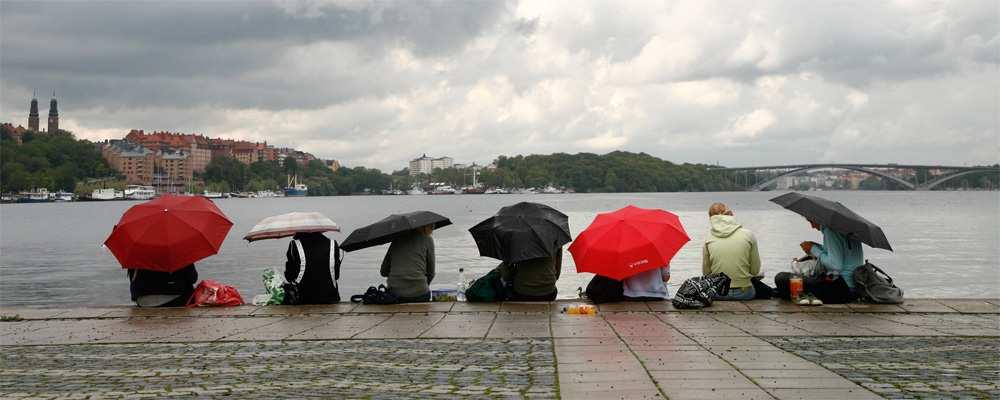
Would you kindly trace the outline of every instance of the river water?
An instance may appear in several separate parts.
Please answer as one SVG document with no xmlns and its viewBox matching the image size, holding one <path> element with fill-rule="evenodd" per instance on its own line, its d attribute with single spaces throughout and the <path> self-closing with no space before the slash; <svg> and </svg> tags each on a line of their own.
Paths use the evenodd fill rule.
<svg viewBox="0 0 1000 400">
<path fill-rule="evenodd" d="M 629 204 L 666 209 L 679 215 L 692 240 L 672 260 L 671 294 L 685 279 L 700 273 L 701 244 L 708 233 L 707 207 L 714 201 L 724 202 L 734 209 L 739 222 L 756 233 L 767 280 L 788 268 L 790 259 L 801 254 L 798 243 L 804 240 L 822 241 L 820 235 L 799 216 L 767 201 L 781 192 L 730 192 L 722 193 L 655 193 L 627 194 L 393 196 L 320 197 L 256 199 L 220 199 L 215 202 L 235 223 L 219 254 L 197 263 L 200 279 L 213 279 L 236 286 L 247 301 L 263 291 L 260 274 L 267 268 L 283 266 L 287 239 L 269 240 L 248 244 L 240 238 L 261 218 L 291 211 L 320 211 L 341 225 L 343 232 L 327 234 L 342 242 L 351 230 L 397 212 L 428 210 L 450 217 L 455 224 L 436 231 L 437 276 L 432 287 L 454 287 L 461 266 L 473 277 L 482 275 L 497 264 L 496 260 L 480 257 L 467 229 L 496 212 L 500 207 L 522 201 L 542 202 L 567 213 L 574 236 L 590 224 L 597 212 L 613 210 Z M 896 252 L 865 247 L 865 256 L 891 274 L 909 297 L 1000 297 L 1000 192 L 819 192 L 817 194 L 841 202 L 882 227 Z M 130 304 L 126 275 L 109 251 L 101 245 L 122 213 L 136 202 L 82 202 L 78 203 L 4 204 L 0 208 L 0 305 L 62 306 L 71 305 L 89 306 Z M 348 253 L 341 275 L 341 294 L 344 299 L 382 281 L 377 270 L 387 245 Z M 567 251 L 559 284 L 560 297 L 576 297 L 577 288 L 586 285 L 592 275 L 577 274 L 571 257 Z"/>
</svg>

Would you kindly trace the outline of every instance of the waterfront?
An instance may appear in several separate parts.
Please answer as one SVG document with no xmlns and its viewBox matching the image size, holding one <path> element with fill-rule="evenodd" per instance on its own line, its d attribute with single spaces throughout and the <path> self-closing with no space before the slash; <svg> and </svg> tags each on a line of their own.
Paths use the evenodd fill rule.
<svg viewBox="0 0 1000 400">
<path fill-rule="evenodd" d="M 731 192 L 727 193 L 671 193 L 546 195 L 364 196 L 216 200 L 217 204 L 235 223 L 219 254 L 198 263 L 199 276 L 235 285 L 247 300 L 262 291 L 261 272 L 268 267 L 282 268 L 287 240 L 260 241 L 249 245 L 240 238 L 262 217 L 293 211 L 320 211 L 339 223 L 344 231 L 330 236 L 342 242 L 353 229 L 381 218 L 390 213 L 426 209 L 449 216 L 455 224 L 435 232 L 438 272 L 433 286 L 453 286 L 460 266 L 479 276 L 497 264 L 496 260 L 479 257 L 467 229 L 505 205 L 526 200 L 546 203 L 568 214 L 574 235 L 586 227 L 598 211 L 609 211 L 628 204 L 668 209 L 678 214 L 693 240 L 673 259 L 671 293 L 685 279 L 701 272 L 700 245 L 708 231 L 707 208 L 712 201 L 724 201 L 736 210 L 737 219 L 757 234 L 767 280 L 788 267 L 788 259 L 799 254 L 798 243 L 803 240 L 820 240 L 819 233 L 811 230 L 802 218 L 767 201 L 779 192 Z M 910 297 L 1000 297 L 996 283 L 1000 278 L 1000 232 L 1000 192 L 821 192 L 822 196 L 840 201 L 884 228 L 896 253 L 866 248 L 866 257 L 889 272 Z M 137 202 L 5 204 L 0 209 L 0 305 L 119 305 L 128 303 L 128 287 L 124 274 L 110 253 L 100 246 L 123 211 Z M 342 273 L 340 296 L 344 299 L 379 281 L 378 268 L 385 246 L 348 253 Z M 584 286 L 591 275 L 577 273 L 567 252 L 559 285 L 560 297 L 575 297 L 577 287 Z"/>
</svg>

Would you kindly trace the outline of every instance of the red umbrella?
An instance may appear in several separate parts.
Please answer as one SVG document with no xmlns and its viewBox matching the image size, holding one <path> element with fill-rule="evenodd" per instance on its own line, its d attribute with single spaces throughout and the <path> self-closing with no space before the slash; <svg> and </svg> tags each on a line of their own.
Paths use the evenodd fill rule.
<svg viewBox="0 0 1000 400">
<path fill-rule="evenodd" d="M 133 206 L 126 211 L 114 228 L 104 244 L 110 249 L 123 268 L 173 272 L 203 258 L 216 254 L 233 224 L 212 201 L 200 196 L 187 196 L 163 195 L 157 199 Z"/>
<path fill-rule="evenodd" d="M 645 271 L 666 266 L 675 254 L 690 240 L 679 219 L 675 214 L 659 209 L 645 209 L 630 205 L 613 212 L 598 214 L 590 226 L 578 236 L 569 248 L 575 262 L 578 272 L 590 272 L 616 280 L 620 280 Z"/>
</svg>

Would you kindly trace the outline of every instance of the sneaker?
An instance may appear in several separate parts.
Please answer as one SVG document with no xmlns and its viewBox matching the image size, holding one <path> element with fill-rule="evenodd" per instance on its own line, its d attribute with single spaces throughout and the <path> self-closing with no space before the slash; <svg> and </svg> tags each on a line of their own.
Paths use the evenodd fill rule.
<svg viewBox="0 0 1000 400">
<path fill-rule="evenodd" d="M 815 306 L 820 306 L 824 304 L 823 301 L 813 296 L 810 300 L 810 305 Z"/>
<path fill-rule="evenodd" d="M 811 305 L 811 300 L 810 300 L 808 295 L 800 295 L 799 299 L 796 303 L 801 306 L 806 306 Z"/>
</svg>

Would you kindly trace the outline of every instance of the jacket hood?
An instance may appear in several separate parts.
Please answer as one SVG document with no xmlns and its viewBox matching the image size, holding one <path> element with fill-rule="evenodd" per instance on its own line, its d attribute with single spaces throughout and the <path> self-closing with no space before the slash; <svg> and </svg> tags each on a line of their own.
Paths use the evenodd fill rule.
<svg viewBox="0 0 1000 400">
<path fill-rule="evenodd" d="M 741 225 L 736 222 L 734 216 L 724 215 L 715 215 L 710 218 L 711 226 L 711 233 L 714 237 L 723 238 L 729 237 L 736 231 L 741 228 Z"/>
</svg>

